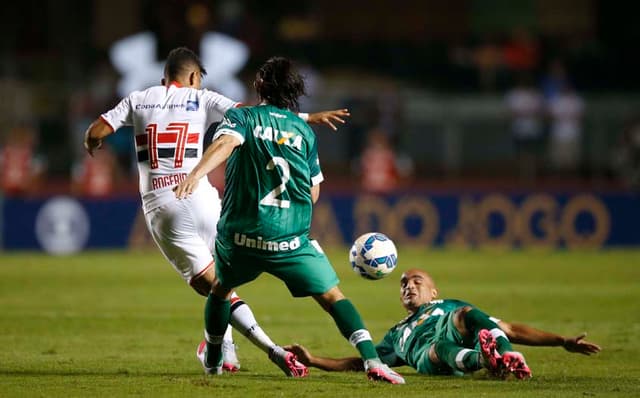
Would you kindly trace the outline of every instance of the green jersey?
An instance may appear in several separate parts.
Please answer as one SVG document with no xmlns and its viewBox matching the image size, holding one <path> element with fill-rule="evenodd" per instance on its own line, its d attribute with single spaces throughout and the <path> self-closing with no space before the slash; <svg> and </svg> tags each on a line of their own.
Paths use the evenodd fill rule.
<svg viewBox="0 0 640 398">
<path fill-rule="evenodd" d="M 397 366 L 408 365 L 418 370 L 422 368 L 420 361 L 436 338 L 441 336 L 441 322 L 439 322 L 443 316 L 469 304 L 463 301 L 446 299 L 448 300 L 434 300 L 421 306 L 417 311 L 401 321 L 388 331 L 381 342 L 375 347 L 381 359 L 390 366 Z"/>
<path fill-rule="evenodd" d="M 222 134 L 230 134 L 242 141 L 227 161 L 225 176 L 225 188 L 220 219 L 218 223 L 218 240 L 262 254 L 278 256 L 296 249 L 307 242 L 312 218 L 312 208 L 311 187 L 323 180 L 318 158 L 316 136 L 308 125 L 294 113 L 269 105 L 261 105 L 250 107 L 234 108 L 227 111 L 215 134 L 214 139 Z"/>
</svg>

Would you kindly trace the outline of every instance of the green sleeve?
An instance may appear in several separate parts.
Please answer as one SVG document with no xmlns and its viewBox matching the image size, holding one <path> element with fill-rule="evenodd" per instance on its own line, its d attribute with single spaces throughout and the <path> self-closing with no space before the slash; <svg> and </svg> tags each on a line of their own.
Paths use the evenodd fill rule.
<svg viewBox="0 0 640 398">
<path fill-rule="evenodd" d="M 249 131 L 246 114 L 242 108 L 230 108 L 225 114 L 222 121 L 220 123 L 217 128 L 214 136 L 214 140 L 219 136 L 223 134 L 228 134 L 238 137 L 242 144 L 243 144 L 251 132 Z"/>
<path fill-rule="evenodd" d="M 392 340 L 391 331 L 386 334 L 381 342 L 376 346 L 376 350 L 380 359 L 386 364 L 393 367 L 398 366 L 402 366 L 406 364 L 400 357 L 398 357 L 395 351 L 393 342 Z"/>
</svg>

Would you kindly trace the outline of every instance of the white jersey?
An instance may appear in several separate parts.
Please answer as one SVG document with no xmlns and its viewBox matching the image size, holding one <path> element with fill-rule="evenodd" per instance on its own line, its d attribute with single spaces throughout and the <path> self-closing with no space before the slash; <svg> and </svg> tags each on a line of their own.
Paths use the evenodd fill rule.
<svg viewBox="0 0 640 398">
<path fill-rule="evenodd" d="M 135 91 L 121 101 L 116 107 L 100 116 L 115 131 L 123 126 L 133 126 L 139 173 L 139 185 L 144 212 L 146 213 L 175 199 L 172 188 L 182 181 L 197 164 L 202 156 L 204 135 L 211 123 L 220 121 L 227 110 L 238 105 L 238 103 L 218 93 L 204 89 L 194 89 L 173 84 L 168 87 L 162 86 L 155 86 L 142 91 Z M 210 185 L 206 176 L 201 179 L 200 184 Z"/>
</svg>

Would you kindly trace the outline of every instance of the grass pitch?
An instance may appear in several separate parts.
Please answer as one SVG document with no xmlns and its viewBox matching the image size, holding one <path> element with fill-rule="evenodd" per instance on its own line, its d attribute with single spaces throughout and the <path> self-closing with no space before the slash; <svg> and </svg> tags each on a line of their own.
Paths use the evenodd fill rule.
<svg viewBox="0 0 640 398">
<path fill-rule="evenodd" d="M 467 300 L 492 315 L 510 321 L 518 321 L 563 334 L 589 333 L 588 339 L 601 345 L 604 351 L 592 358 L 568 353 L 560 348 L 517 347 L 525 354 L 535 377 L 527 382 L 490 380 L 481 372 L 471 377 L 425 377 L 408 368 L 398 368 L 408 383 L 402 387 L 368 382 L 363 373 L 328 373 L 313 368 L 307 379 L 288 379 L 256 348 L 236 332 L 242 369 L 239 373 L 214 377 L 204 376 L 194 353 L 202 335 L 203 299 L 188 288 L 158 253 L 97 252 L 65 257 L 51 257 L 39 254 L 0 254 L 0 397 L 121 397 L 125 396 L 188 397 L 423 397 L 497 396 L 544 397 L 640 396 L 640 251 L 560 252 L 510 252 L 418 250 L 400 247 L 400 267 L 386 279 L 374 282 L 359 278 L 348 268 L 346 248 L 327 250 L 342 280 L 341 289 L 357 306 L 376 340 L 382 337 L 386 330 L 405 315 L 398 299 L 398 280 L 403 269 L 419 266 L 429 271 L 438 283 L 441 297 Z M 238 291 L 250 305 L 264 329 L 280 344 L 299 342 L 318 354 L 349 357 L 356 353 L 338 332 L 330 317 L 311 299 L 292 299 L 283 284 L 266 274 Z"/>
</svg>

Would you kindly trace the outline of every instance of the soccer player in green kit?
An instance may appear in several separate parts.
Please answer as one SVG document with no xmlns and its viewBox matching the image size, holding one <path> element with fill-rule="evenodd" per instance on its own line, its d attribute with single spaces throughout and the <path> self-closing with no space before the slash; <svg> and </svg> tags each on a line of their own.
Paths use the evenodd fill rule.
<svg viewBox="0 0 640 398">
<path fill-rule="evenodd" d="M 304 81 L 287 58 L 275 57 L 268 60 L 258 71 L 254 85 L 261 102 L 258 106 L 230 109 L 217 129 L 212 143 L 197 166 L 174 190 L 177 198 L 187 197 L 196 188 L 200 178 L 226 161 L 225 188 L 216 244 L 216 277 L 205 310 L 205 350 L 197 352 L 205 370 L 219 366 L 221 359 L 220 347 L 225 328 L 229 319 L 229 296 L 234 288 L 255 279 L 263 272 L 267 272 L 284 281 L 294 298 L 312 296 L 332 317 L 343 336 L 358 350 L 368 378 L 403 385 L 404 379 L 380 360 L 370 335 L 356 309 L 338 287 L 339 280 L 328 259 L 316 241 L 309 238 L 313 204 L 317 201 L 323 177 L 319 163 L 315 133 L 295 113 L 298 109 L 298 98 L 304 94 Z M 293 352 L 286 358 L 293 364 L 298 363 Z M 306 376 L 305 367 L 297 377 Z"/>
<path fill-rule="evenodd" d="M 522 354 L 512 350 L 511 343 L 538 346 L 563 346 L 567 351 L 588 355 L 600 352 L 600 346 L 584 340 L 585 333 L 571 338 L 533 328 L 524 324 L 510 323 L 490 317 L 469 303 L 457 300 L 438 300 L 438 291 L 432 278 L 423 270 L 411 269 L 402 274 L 400 293 L 402 303 L 409 315 L 390 329 L 376 348 L 382 360 L 390 366 L 411 366 L 421 374 L 436 375 L 459 375 L 487 368 L 492 375 L 502 378 L 512 374 L 521 380 L 532 376 Z M 355 357 L 337 359 L 313 356 L 304 346 L 295 345 L 284 347 L 295 353 L 299 361 L 307 365 L 329 371 L 360 370 L 363 362 Z"/>
</svg>

